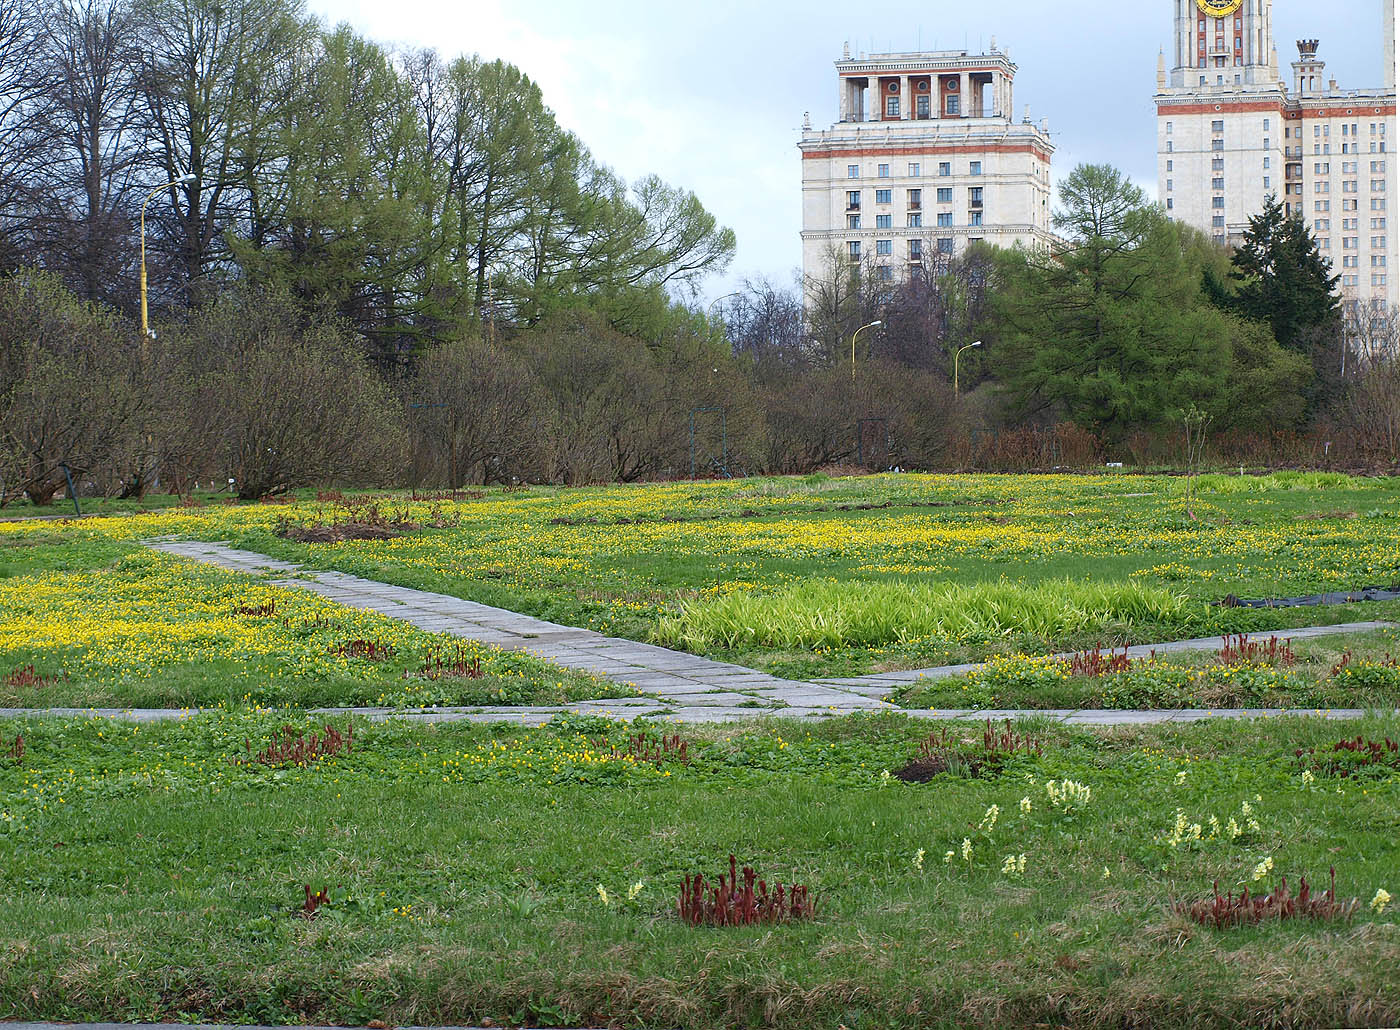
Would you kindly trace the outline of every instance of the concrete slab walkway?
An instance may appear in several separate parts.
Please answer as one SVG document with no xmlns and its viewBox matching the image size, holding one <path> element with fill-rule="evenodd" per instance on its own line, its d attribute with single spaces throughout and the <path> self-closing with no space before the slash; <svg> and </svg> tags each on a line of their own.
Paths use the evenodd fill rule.
<svg viewBox="0 0 1400 1030">
<path fill-rule="evenodd" d="M 864 711 L 897 710 L 884 698 L 913 682 L 962 675 L 980 666 L 961 665 L 807 683 L 781 679 L 744 667 L 546 621 L 459 598 L 382 583 L 333 571 L 317 572 L 255 552 L 235 549 L 224 543 L 163 540 L 146 542 L 155 550 L 241 573 L 270 577 L 272 585 L 309 591 L 348 607 L 375 611 L 429 630 L 531 654 L 638 689 L 650 696 L 598 700 L 566 706 L 403 709 L 375 708 L 331 708 L 315 710 L 325 716 L 352 715 L 372 721 L 392 719 L 427 722 L 508 723 L 539 726 L 564 713 L 662 718 L 679 722 L 732 722 L 770 715 L 786 718 L 822 718 Z M 984 711 L 909 711 L 908 716 L 934 720 L 1036 718 L 1081 725 L 1155 724 L 1217 718 L 1258 718 L 1293 714 L 1344 720 L 1365 717 L 1364 710 Z M 190 717 L 192 710 L 0 709 L 0 718 L 35 716 L 97 717 L 150 722 Z M 1392 628 L 1388 622 L 1357 623 L 1251 634 L 1249 639 L 1285 638 L 1295 640 Z M 1129 657 L 1218 649 L 1222 640 L 1213 637 L 1128 648 Z"/>
<path fill-rule="evenodd" d="M 631 713 L 677 708 L 715 715 L 731 712 L 746 718 L 770 707 L 844 712 L 880 709 L 886 705 L 862 692 L 834 686 L 784 680 L 753 669 L 555 623 L 460 598 L 391 585 L 338 572 L 307 571 L 300 565 L 218 543 L 179 541 L 149 541 L 152 549 L 237 572 L 271 577 L 273 586 L 310 591 L 346 607 L 375 611 L 430 631 L 532 654 L 566 668 L 583 671 L 640 690 L 652 698 L 622 698 L 591 702 L 568 708 Z M 564 709 L 539 709 L 549 717 Z"/>
</svg>

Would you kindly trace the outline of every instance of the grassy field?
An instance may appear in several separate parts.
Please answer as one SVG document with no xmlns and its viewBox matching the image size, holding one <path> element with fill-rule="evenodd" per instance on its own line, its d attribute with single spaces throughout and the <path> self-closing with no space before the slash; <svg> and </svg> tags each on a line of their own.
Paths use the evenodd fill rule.
<svg viewBox="0 0 1400 1030">
<path fill-rule="evenodd" d="M 339 606 L 316 596 L 151 552 L 134 544 L 46 524 L 42 530 L 0 541 L 0 707 L 388 706 L 554 704 L 635 694 L 634 690 L 525 655 L 429 633 L 388 617 Z"/>
<path fill-rule="evenodd" d="M 218 713 L 177 725 L 133 727 L 96 720 L 0 724 L 0 1018 L 438 1024 L 624 1025 L 634 1027 L 910 1028 L 968 1026 L 1392 1026 L 1400 1021 L 1400 926 L 1379 892 L 1400 893 L 1400 772 L 1372 766 L 1344 779 L 1294 755 L 1350 736 L 1400 736 L 1396 719 L 1337 725 L 1301 720 L 1094 732 L 1031 726 L 1042 750 L 975 776 L 949 771 L 920 786 L 884 776 L 914 756 L 929 727 L 891 716 L 837 720 L 814 727 L 772 721 L 741 730 L 688 728 L 688 761 L 636 762 L 619 753 L 639 727 L 576 720 L 539 730 L 356 725 L 351 752 L 305 766 L 273 768 L 245 759 L 266 745 L 282 720 L 277 715 Z M 691 929 L 674 915 L 682 874 L 718 875 L 732 852 L 767 876 L 810 885 L 819 900 L 815 921 L 749 929 Z M 1340 895 L 1360 900 L 1355 916 L 1338 922 L 1294 921 L 1223 930 L 1202 927 L 1169 908 L 1223 890 L 1266 890 L 1283 877 L 1324 884 L 1334 865 Z M 315 919 L 296 918 L 307 885 L 332 897 Z M 956 729 L 949 746 L 971 757 L 981 746 L 981 728 Z M 17 733 L 26 741 L 22 762 L 3 755 Z"/>
<path fill-rule="evenodd" d="M 1400 628 L 1294 642 L 1284 633 L 1247 643 L 1223 638 L 1216 652 L 1194 652 L 1133 660 L 1107 651 L 1086 653 L 1069 660 L 1023 656 L 1000 658 L 965 676 L 938 680 L 919 680 L 891 698 L 904 708 L 959 709 L 1276 709 L 1400 708 Z"/>
<path fill-rule="evenodd" d="M 1184 479 L 1158 476 L 879 476 L 849 479 L 816 477 L 568 490 L 484 491 L 431 502 L 384 494 L 369 504 L 335 497 L 282 504 L 187 507 L 62 525 L 66 539 L 93 543 L 172 534 L 214 539 L 380 580 L 449 593 L 558 621 L 639 639 L 657 640 L 794 677 L 837 676 L 1133 642 L 1400 615 L 1400 604 L 1261 611 L 1213 607 L 1226 596 L 1267 597 L 1395 584 L 1400 577 L 1400 479 L 1355 479 L 1333 474 L 1283 473 L 1264 477 L 1201 476 L 1188 511 Z M 280 537 L 279 530 L 393 515 L 422 526 L 395 539 L 302 544 Z M 53 532 L 52 523 L 0 523 L 0 554 L 29 534 Z M 956 588 L 978 601 L 950 620 L 928 598 Z"/>
</svg>

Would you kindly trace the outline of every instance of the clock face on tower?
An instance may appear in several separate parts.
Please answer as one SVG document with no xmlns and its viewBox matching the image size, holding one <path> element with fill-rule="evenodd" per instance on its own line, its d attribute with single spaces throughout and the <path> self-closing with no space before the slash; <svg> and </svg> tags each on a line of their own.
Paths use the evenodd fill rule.
<svg viewBox="0 0 1400 1030">
<path fill-rule="evenodd" d="M 1243 4 L 1243 0 L 1196 0 L 1200 11 L 1207 15 L 1218 18 L 1224 18 L 1236 12 Z"/>
</svg>

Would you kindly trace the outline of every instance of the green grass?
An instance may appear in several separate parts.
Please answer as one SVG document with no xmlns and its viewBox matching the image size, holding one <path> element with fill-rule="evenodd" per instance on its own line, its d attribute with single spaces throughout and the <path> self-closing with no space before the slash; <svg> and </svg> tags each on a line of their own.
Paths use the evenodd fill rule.
<svg viewBox="0 0 1400 1030">
<path fill-rule="evenodd" d="M 619 745 L 631 728 L 589 721 L 535 731 L 502 728 L 357 726 L 353 753 L 309 768 L 241 767 L 230 762 L 266 740 L 281 716 L 218 714 L 178 725 L 131 727 L 95 720 L 0 724 L 6 746 L 21 731 L 28 745 L 22 766 L 0 757 L 0 1005 L 6 1019 L 332 1023 L 602 1025 L 710 1030 L 723 1027 L 866 1028 L 1053 1026 L 1388 1026 L 1400 1021 L 1400 925 L 1365 907 L 1380 887 L 1400 895 L 1400 776 L 1306 782 L 1293 751 L 1354 735 L 1400 735 L 1396 719 L 1337 725 L 1302 720 L 1087 732 L 1042 726 L 1043 756 L 1017 759 L 993 780 L 943 776 L 922 787 L 884 781 L 930 728 L 895 717 L 839 719 L 815 727 L 772 721 L 746 729 L 686 728 L 695 761 L 660 769 L 604 759 L 603 734 Z M 769 876 L 810 884 L 821 903 L 815 922 L 776 928 L 695 930 L 671 914 L 682 873 L 718 873 L 731 851 Z M 1274 875 L 1322 882 L 1335 865 L 1341 892 L 1363 902 L 1352 924 L 1286 923 L 1229 931 L 1204 930 L 1169 912 L 1169 901 L 1260 884 L 1251 871 L 1271 857 Z M 1093 791 L 1087 807 L 1066 813 L 1049 805 L 1045 782 L 1069 778 Z M 331 889 L 332 905 L 315 921 L 293 918 L 304 884 Z M 1202 830 L 1173 843 L 1178 811 Z M 1210 817 L 1240 824 L 1241 836 L 1213 835 Z M 1025 854 L 1025 875 L 1002 873 L 1004 857 Z M 973 860 L 942 860 L 969 840 Z"/>
<path fill-rule="evenodd" d="M 831 580 L 809 580 L 769 594 L 733 594 L 685 605 L 678 616 L 661 620 L 655 634 L 660 642 L 700 652 L 720 647 L 736 650 L 759 646 L 794 649 L 903 643 L 927 637 L 958 641 L 1019 633 L 1050 640 L 1091 632 L 1119 636 L 1131 633 L 1136 624 L 1158 625 L 1181 635 L 1210 623 L 1209 609 L 1178 592 L 1136 583 L 1053 581 L 1026 586 L 1007 582 L 954 585 L 908 582 L 849 583 Z"/>
<path fill-rule="evenodd" d="M 1153 643 L 1185 635 L 1400 617 L 1400 604 L 1257 611 L 1213 608 L 1225 596 L 1274 597 L 1400 582 L 1400 479 L 1358 479 L 1330 473 L 1282 473 L 1266 476 L 1201 476 L 1188 518 L 1183 479 L 1163 476 L 877 476 L 835 480 L 824 476 L 573 489 L 492 490 L 458 503 L 407 502 L 401 494 L 380 495 L 381 505 L 405 505 L 424 528 L 392 541 L 301 545 L 275 535 L 280 521 L 305 524 L 345 518 L 347 507 L 303 496 L 288 504 L 195 507 L 64 524 L 0 525 L 0 576 L 12 542 L 36 532 L 60 532 L 78 548 L 165 534 L 233 541 L 236 545 L 377 580 L 460 596 L 555 621 L 640 640 L 683 639 L 702 653 L 792 677 L 841 676 L 980 660 L 997 655 L 1080 649 L 1096 644 Z M 960 589 L 984 597 L 1031 595 L 1043 585 L 1162 592 L 1191 602 L 1159 619 L 1151 611 L 1125 618 L 1106 608 L 1097 619 L 1049 618 L 1035 606 L 1004 606 L 1027 616 L 979 619 L 997 630 L 917 635 L 877 611 L 843 623 L 850 635 L 833 634 L 831 613 L 790 608 L 807 623 L 800 634 L 772 612 L 835 581 L 844 585 L 843 611 L 860 598 Z M 754 617 L 721 633 L 685 631 L 683 620 L 727 609 Z"/>
<path fill-rule="evenodd" d="M 1260 656 L 1253 660 L 1225 659 L 1218 646 L 1215 651 L 1181 653 L 1132 662 L 1130 669 L 1100 676 L 1076 675 L 1066 663 L 1043 658 L 1002 658 L 968 675 L 936 680 L 921 679 L 896 692 L 890 700 L 904 708 L 944 710 L 979 709 L 1255 709 L 1400 709 L 1400 628 L 1372 632 L 1337 635 L 1290 643 L 1286 632 L 1278 634 L 1279 644 L 1293 653 L 1293 659 Z"/>
<path fill-rule="evenodd" d="M 380 706 L 561 704 L 634 695 L 637 691 L 587 674 L 565 670 L 540 659 L 427 632 L 380 614 L 341 607 L 311 594 L 147 551 L 132 544 L 50 530 L 0 542 L 0 707 L 37 707 Z M 481 678 L 425 678 L 418 671 L 436 653 L 456 662 L 460 647 L 464 662 L 480 659 Z M 345 653 L 344 646 L 358 640 L 386 646 L 393 652 L 382 660 Z M 22 671 L 31 666 L 43 683 L 26 683 Z"/>
</svg>

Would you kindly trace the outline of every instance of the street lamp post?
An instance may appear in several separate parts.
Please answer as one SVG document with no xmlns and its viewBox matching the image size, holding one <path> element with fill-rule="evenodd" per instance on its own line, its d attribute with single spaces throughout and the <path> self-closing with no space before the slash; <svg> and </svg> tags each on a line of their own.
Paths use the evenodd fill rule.
<svg viewBox="0 0 1400 1030">
<path fill-rule="evenodd" d="M 149 201 L 162 191 L 178 186 L 192 183 L 195 177 L 190 173 L 173 181 L 151 190 L 143 200 L 140 210 L 140 290 L 141 336 L 143 357 L 148 347 L 150 338 L 148 319 L 147 288 L 148 284 L 146 262 L 145 229 L 145 213 Z"/>
<path fill-rule="evenodd" d="M 726 300 L 740 296 L 741 292 L 733 292 L 714 299 L 709 302 L 705 308 L 705 317 L 708 319 L 716 306 Z"/>
<path fill-rule="evenodd" d="M 955 355 L 954 384 L 955 397 L 959 394 L 959 365 L 961 354 L 966 350 L 983 346 L 981 340 L 974 342 L 959 349 Z"/>
<path fill-rule="evenodd" d="M 878 320 L 861 327 L 853 333 L 851 342 L 852 364 L 852 379 L 855 380 L 856 370 L 856 340 L 861 333 L 869 329 L 879 328 L 883 326 L 883 322 Z"/>
</svg>

